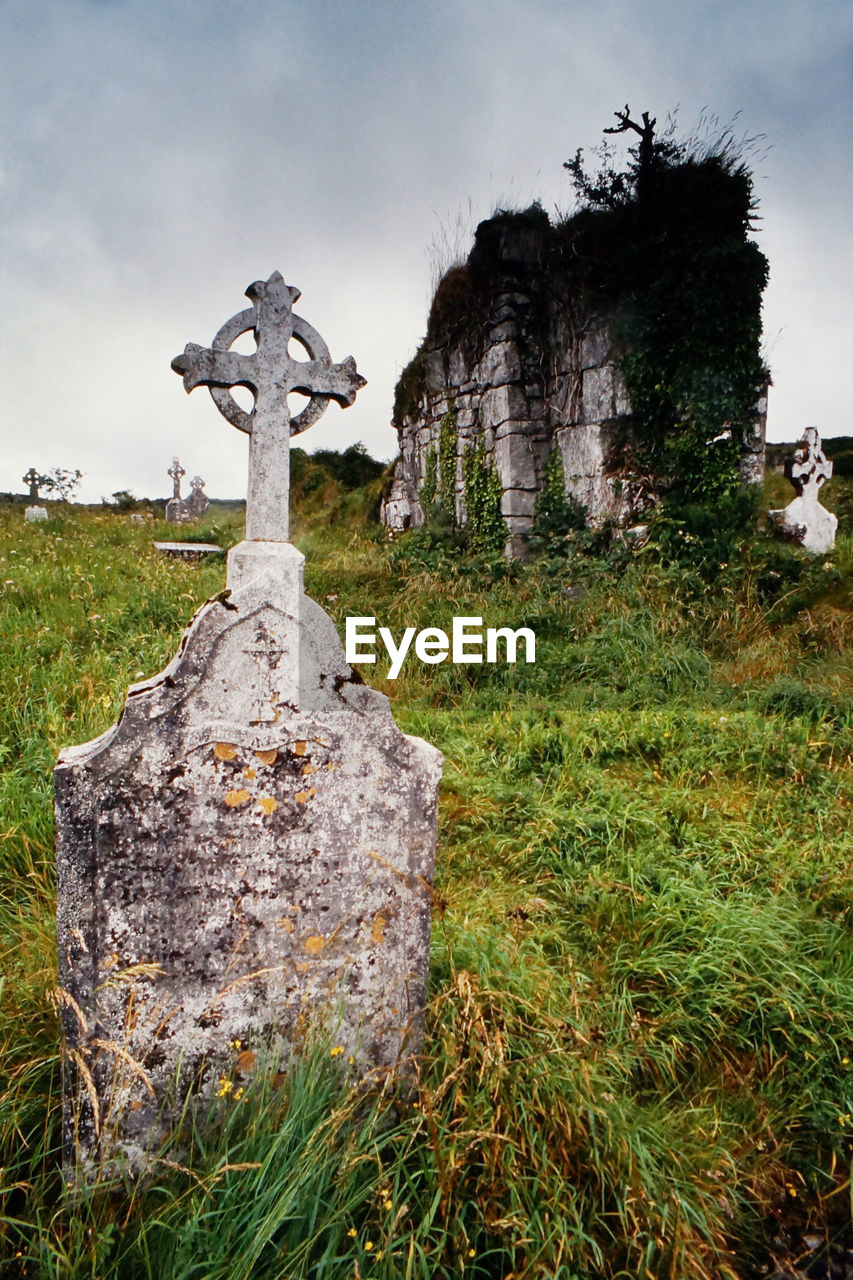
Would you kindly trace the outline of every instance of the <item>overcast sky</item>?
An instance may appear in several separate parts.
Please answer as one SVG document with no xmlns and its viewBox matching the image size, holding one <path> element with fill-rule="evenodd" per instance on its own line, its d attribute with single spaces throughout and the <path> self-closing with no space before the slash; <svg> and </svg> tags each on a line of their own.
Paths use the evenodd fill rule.
<svg viewBox="0 0 853 1280">
<path fill-rule="evenodd" d="M 310 449 L 362 442 L 379 458 L 397 452 L 390 421 L 394 382 L 424 333 L 430 291 L 432 242 L 467 251 L 474 225 L 497 207 L 541 200 L 548 211 L 571 209 L 571 186 L 561 162 L 598 144 L 617 107 L 664 117 L 677 106 L 679 131 L 689 132 L 705 106 L 740 133 L 767 135 L 755 167 L 762 222 L 757 237 L 772 266 L 764 313 L 766 353 L 773 373 L 768 425 L 771 440 L 795 439 L 812 422 L 827 436 L 851 433 L 853 134 L 853 7 L 848 0 L 760 0 L 561 3 L 556 0 L 374 0 L 370 4 L 300 0 L 0 0 L 4 71 L 0 87 L 0 353 L 3 387 L 1 490 L 20 490 L 26 468 L 79 467 L 86 473 L 81 498 L 94 502 L 122 487 L 149 496 L 168 492 L 167 469 L 174 454 L 219 497 L 245 493 L 247 438 L 222 420 L 203 388 L 187 397 L 169 364 L 188 340 L 207 345 L 223 322 L 246 305 L 244 288 L 277 269 L 303 292 L 297 310 L 324 336 L 336 361 L 351 353 L 368 382 L 348 411 L 334 405 L 298 443 Z"/>
</svg>

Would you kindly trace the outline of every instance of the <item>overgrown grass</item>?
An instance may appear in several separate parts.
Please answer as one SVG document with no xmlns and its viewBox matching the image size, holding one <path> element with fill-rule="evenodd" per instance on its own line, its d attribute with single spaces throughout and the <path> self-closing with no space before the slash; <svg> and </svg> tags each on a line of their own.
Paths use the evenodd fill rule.
<svg viewBox="0 0 853 1280">
<path fill-rule="evenodd" d="M 163 666 L 196 606 L 225 585 L 221 559 L 191 565 L 162 558 L 150 546 L 153 533 L 115 512 L 58 511 L 44 526 L 25 526 L 19 508 L 0 509 L 0 692 L 5 710 L 0 815 L 0 946 L 3 956 L 0 1055 L 1 1256 L 11 1275 L 81 1277 L 557 1277 L 573 1280 L 747 1276 L 780 1220 L 842 1231 L 849 1222 L 849 1171 L 853 1125 L 853 862 L 849 833 L 853 778 L 853 675 L 850 644 L 853 547 L 844 537 L 832 558 L 816 561 L 749 536 L 712 561 L 701 523 L 664 525 L 641 553 L 587 548 L 526 567 L 453 559 L 417 537 L 389 546 L 367 520 L 372 493 L 330 491 L 331 519 L 313 488 L 296 516 L 297 541 L 307 553 L 306 586 L 340 624 L 348 614 L 374 615 L 383 626 L 449 626 L 452 615 L 482 615 L 485 625 L 533 626 L 538 639 L 535 665 L 424 666 L 409 657 L 393 683 L 382 658 L 362 674 L 392 697 L 398 724 L 433 741 L 445 754 L 427 1038 L 415 1094 L 355 1092 L 321 1039 L 285 1080 L 261 1069 L 191 1124 L 145 1184 L 100 1186 L 81 1201 L 64 1188 L 59 1151 L 59 1030 L 55 1009 L 51 773 L 58 748 L 99 734 L 117 717 L 126 684 Z M 205 535 L 226 545 L 241 536 L 236 516 L 212 512 Z"/>
</svg>

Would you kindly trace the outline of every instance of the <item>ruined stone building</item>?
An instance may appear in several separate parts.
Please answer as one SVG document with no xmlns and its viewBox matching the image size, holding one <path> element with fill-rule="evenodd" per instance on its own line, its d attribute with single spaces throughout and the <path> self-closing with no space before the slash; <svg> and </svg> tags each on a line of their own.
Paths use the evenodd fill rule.
<svg viewBox="0 0 853 1280">
<path fill-rule="evenodd" d="M 500 511 L 506 526 L 508 555 L 524 555 L 549 455 L 559 449 L 565 491 L 583 507 L 589 525 L 633 523 L 655 501 L 679 464 L 679 431 L 671 431 L 667 448 L 651 448 L 656 412 L 689 424 L 681 460 L 707 448 L 711 475 L 721 456 L 749 483 L 763 477 L 767 374 L 759 358 L 760 302 L 767 264 L 747 235 L 749 217 L 724 210 L 696 230 L 691 222 L 701 191 L 659 221 L 653 211 L 587 212 L 555 227 L 537 204 L 522 213 L 500 213 L 479 225 L 468 261 L 446 273 L 433 298 L 426 336 L 398 383 L 393 416 L 401 452 L 381 515 L 392 532 L 424 524 L 436 497 L 461 525 L 467 520 L 463 456 L 476 446 L 500 485 Z M 648 399 L 645 418 L 635 413 L 628 381 L 633 377 L 639 399 Z M 656 389 L 666 381 L 668 398 L 663 410 L 654 403 Z M 671 247 L 680 232 L 685 242 L 676 255 Z M 732 177 L 718 171 L 712 175 L 719 185 Z M 701 166 L 687 167 L 694 186 Z M 675 305 L 662 323 L 670 298 Z"/>
</svg>

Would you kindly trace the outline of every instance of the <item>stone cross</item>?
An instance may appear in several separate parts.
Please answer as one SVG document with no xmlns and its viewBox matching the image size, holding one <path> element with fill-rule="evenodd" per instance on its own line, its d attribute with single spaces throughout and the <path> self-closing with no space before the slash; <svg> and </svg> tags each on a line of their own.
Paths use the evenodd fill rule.
<svg viewBox="0 0 853 1280">
<path fill-rule="evenodd" d="M 191 479 L 191 493 L 185 501 L 185 507 L 193 518 L 197 517 L 205 512 L 209 505 L 209 499 L 203 490 L 205 482 L 203 478 L 197 475 Z"/>
<path fill-rule="evenodd" d="M 780 535 L 787 540 L 799 543 L 803 548 L 816 554 L 826 553 L 834 546 L 838 519 L 819 502 L 819 489 L 832 477 L 833 465 L 825 456 L 817 426 L 805 427 L 802 439 L 794 454 L 785 461 L 784 468 L 785 475 L 794 488 L 796 496 L 786 508 L 769 511 L 769 516 Z"/>
<path fill-rule="evenodd" d="M 334 365 L 326 344 L 314 328 L 291 310 L 301 291 L 286 284 L 277 270 L 265 281 L 255 281 L 245 292 L 254 305 L 229 319 L 216 334 L 209 349 L 190 343 L 172 362 L 172 369 L 181 375 L 187 393 L 200 385 L 208 386 L 216 407 L 230 423 L 251 436 L 247 498 L 246 539 L 253 541 L 287 541 L 289 536 L 289 438 L 316 423 L 332 398 L 344 408 L 353 404 L 357 391 L 365 384 L 351 356 Z M 229 390 L 239 384 L 253 392 L 255 403 L 251 412 L 242 411 Z M 236 338 L 252 330 L 258 347 L 250 356 L 230 351 Z M 308 405 L 291 420 L 287 395 L 297 391 L 309 397 Z M 308 361 L 295 359 L 287 348 L 294 338 L 308 354 Z"/>
<path fill-rule="evenodd" d="M 167 474 L 173 479 L 173 492 L 172 496 L 173 500 L 181 500 L 181 480 L 186 473 L 184 468 L 182 468 L 178 457 L 173 457 L 172 466 L 168 469 Z"/>
<path fill-rule="evenodd" d="M 39 486 L 44 483 L 44 477 L 37 472 L 35 468 L 31 466 L 28 472 L 22 478 L 23 482 L 29 485 L 29 497 L 32 502 L 38 502 L 40 497 L 39 492 Z"/>
<path fill-rule="evenodd" d="M 362 381 L 351 359 L 333 366 L 319 337 L 289 309 L 296 292 L 275 275 L 249 289 L 254 308 L 227 322 L 209 350 L 191 347 L 175 362 L 189 387 L 205 381 L 225 417 L 251 434 L 248 537 L 228 553 L 227 587 L 194 615 L 175 657 L 161 673 L 130 687 L 120 721 L 100 737 L 62 752 L 56 769 L 57 917 L 60 987 L 66 1046 L 63 1125 L 69 1171 L 94 1182 L 104 1172 L 145 1168 L 183 1111 L 209 1104 L 274 1046 L 282 1069 L 310 1017 L 326 1025 L 337 1063 L 353 1080 L 395 1070 L 420 1049 L 425 1001 L 441 753 L 396 728 L 387 697 L 363 683 L 349 665 L 334 621 L 303 592 L 303 555 L 286 540 L 288 435 L 314 422 L 330 397 L 349 404 Z M 230 352 L 230 343 L 248 328 L 255 328 L 258 348 L 252 357 Z M 257 398 L 252 415 L 232 403 L 230 386 L 250 384 Z M 294 388 L 311 397 L 302 414 L 291 423 L 285 397 Z M 301 364 L 287 354 L 288 338 L 297 337 L 312 358 Z"/>
</svg>

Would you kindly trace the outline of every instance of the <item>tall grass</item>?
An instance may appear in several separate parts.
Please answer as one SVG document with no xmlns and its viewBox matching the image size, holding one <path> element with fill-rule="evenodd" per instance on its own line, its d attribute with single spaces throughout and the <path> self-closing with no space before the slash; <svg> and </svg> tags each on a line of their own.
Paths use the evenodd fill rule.
<svg viewBox="0 0 853 1280">
<path fill-rule="evenodd" d="M 96 1186 L 83 1197 L 63 1184 L 58 1135 L 59 1031 L 55 1008 L 51 771 L 59 747 L 97 735 L 116 718 L 127 683 L 164 665 L 195 607 L 224 586 L 224 564 L 166 561 L 150 548 L 152 533 L 119 516 L 68 509 L 42 526 L 25 526 L 17 509 L 0 510 L 0 694 L 5 708 L 0 813 L 4 850 L 0 878 L 0 1167 L 0 1254 L 12 1274 L 79 1277 L 436 1277 L 745 1277 L 781 1220 L 843 1231 L 853 1128 L 853 1018 L 850 808 L 853 797 L 853 674 L 850 663 L 851 546 L 844 540 L 828 564 L 754 545 L 710 569 L 662 539 L 638 554 L 515 567 L 443 559 L 413 539 L 392 547 L 364 520 L 365 495 L 332 495 L 340 520 L 307 506 L 296 517 L 309 591 L 337 619 L 368 613 L 397 633 L 404 625 L 447 626 L 453 614 L 483 616 L 486 625 L 534 626 L 538 639 L 536 664 L 426 667 L 410 659 L 393 682 L 382 659 L 362 673 L 392 698 L 397 722 L 445 751 L 427 1038 L 414 1089 L 355 1090 L 320 1036 L 284 1078 L 271 1067 L 240 1081 L 207 1115 L 190 1115 L 145 1182 Z M 240 533 L 212 513 L 223 542 Z"/>
</svg>

